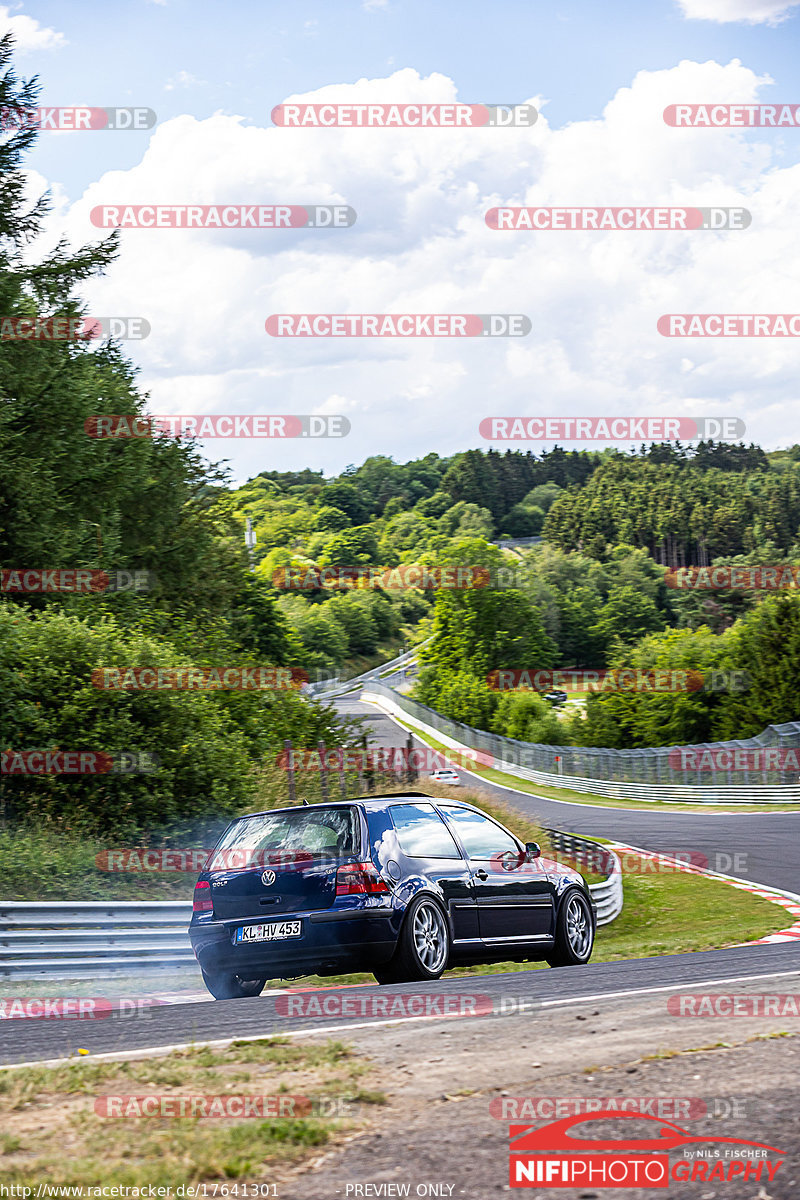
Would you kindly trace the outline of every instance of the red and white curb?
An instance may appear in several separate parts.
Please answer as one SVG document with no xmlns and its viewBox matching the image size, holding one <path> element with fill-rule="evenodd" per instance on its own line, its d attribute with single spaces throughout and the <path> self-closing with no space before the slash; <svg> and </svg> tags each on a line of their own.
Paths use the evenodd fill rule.
<svg viewBox="0 0 800 1200">
<path fill-rule="evenodd" d="M 794 923 L 780 931 L 741 945 L 755 945 L 791 942 L 800 940 L 800 896 L 728 875 L 708 870 L 685 862 L 678 858 L 646 850 L 618 842 L 603 843 L 618 853 L 630 853 L 668 866 L 675 871 L 704 876 L 722 881 L 739 890 L 745 891 L 780 906 L 795 918 Z"/>
</svg>

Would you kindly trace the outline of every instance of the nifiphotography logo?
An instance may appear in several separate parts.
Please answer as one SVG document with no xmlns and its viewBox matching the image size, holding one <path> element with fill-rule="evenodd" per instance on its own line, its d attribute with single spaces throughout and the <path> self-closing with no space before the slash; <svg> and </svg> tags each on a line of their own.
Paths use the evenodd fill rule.
<svg viewBox="0 0 800 1200">
<path fill-rule="evenodd" d="M 509 1183 L 511 1187 L 590 1188 L 668 1188 L 671 1180 L 677 1183 L 696 1181 L 704 1183 L 741 1181 L 755 1185 L 771 1182 L 784 1162 L 783 1152 L 772 1146 L 736 1138 L 728 1138 L 716 1135 L 693 1135 L 677 1125 L 639 1113 L 614 1111 L 602 1111 L 568 1117 L 537 1129 L 527 1125 L 512 1124 L 509 1129 L 510 1147 L 510 1170 Z M 569 1132 L 574 1126 L 610 1119 L 648 1121 L 657 1126 L 652 1137 L 612 1139 L 574 1136 Z M 683 1155 L 671 1164 L 668 1152 L 682 1148 Z M 701 1143 L 712 1143 L 712 1148 L 699 1148 Z"/>
</svg>

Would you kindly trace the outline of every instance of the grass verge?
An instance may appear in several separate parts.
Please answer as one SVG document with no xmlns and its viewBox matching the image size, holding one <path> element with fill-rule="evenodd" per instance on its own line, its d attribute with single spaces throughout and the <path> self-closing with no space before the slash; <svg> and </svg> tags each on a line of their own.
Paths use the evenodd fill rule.
<svg viewBox="0 0 800 1200">
<path fill-rule="evenodd" d="M 387 1102 L 383 1094 L 362 1086 L 370 1065 L 342 1042 L 303 1045 L 277 1037 L 253 1042 L 235 1043 L 223 1050 L 191 1049 L 148 1061 L 92 1063 L 91 1059 L 55 1068 L 37 1067 L 0 1072 L 0 1171 L 4 1184 L 116 1185 L 173 1187 L 205 1181 L 269 1182 L 275 1168 L 299 1162 L 368 1118 L 369 1106 Z M 228 1094 L 282 1097 L 285 1116 L 272 1118 L 106 1117 L 96 1114 L 94 1101 L 105 1096 L 218 1096 Z M 334 1112 L 335 1117 L 289 1115 L 309 1106 L 297 1104 L 296 1096 L 311 1100 L 311 1112 Z"/>
</svg>

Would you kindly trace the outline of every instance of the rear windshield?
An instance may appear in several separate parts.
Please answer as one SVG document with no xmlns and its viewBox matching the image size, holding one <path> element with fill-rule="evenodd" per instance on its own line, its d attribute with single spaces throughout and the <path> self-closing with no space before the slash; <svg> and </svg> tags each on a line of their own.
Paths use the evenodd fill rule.
<svg viewBox="0 0 800 1200">
<path fill-rule="evenodd" d="M 310 806 L 301 810 L 277 810 L 240 820 L 227 831 L 214 852 L 213 862 L 225 862 L 258 865 L 262 860 L 287 858 L 344 858 L 358 853 L 359 827 L 357 811 L 354 807 L 335 808 L 320 806 Z M 232 855 L 232 851 L 245 853 Z"/>
</svg>

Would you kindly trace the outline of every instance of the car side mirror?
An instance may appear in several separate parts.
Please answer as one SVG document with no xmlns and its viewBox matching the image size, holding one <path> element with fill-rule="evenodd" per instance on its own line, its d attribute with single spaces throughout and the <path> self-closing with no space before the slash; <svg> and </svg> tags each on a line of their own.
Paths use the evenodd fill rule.
<svg viewBox="0 0 800 1200">
<path fill-rule="evenodd" d="M 541 856 L 541 849 L 538 843 L 533 841 L 531 841 L 526 843 L 526 852 L 527 860 L 530 861 Z"/>
</svg>

